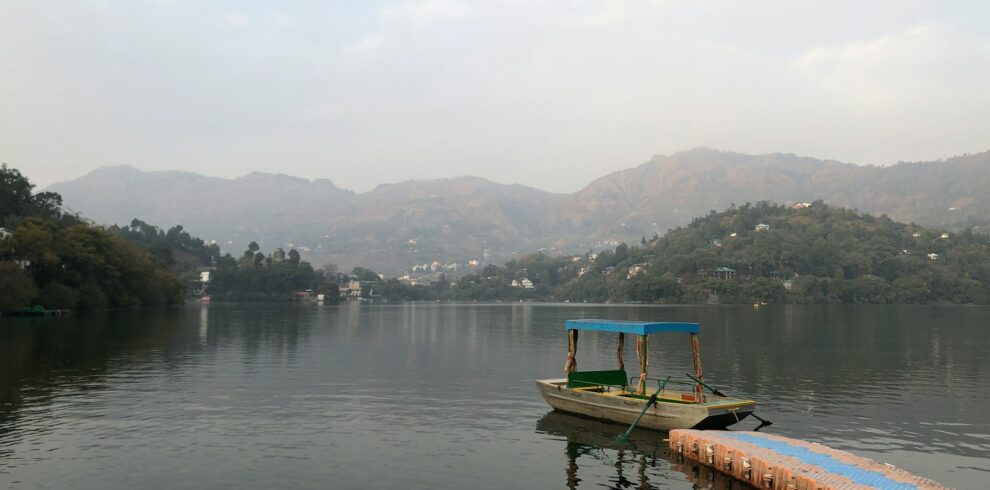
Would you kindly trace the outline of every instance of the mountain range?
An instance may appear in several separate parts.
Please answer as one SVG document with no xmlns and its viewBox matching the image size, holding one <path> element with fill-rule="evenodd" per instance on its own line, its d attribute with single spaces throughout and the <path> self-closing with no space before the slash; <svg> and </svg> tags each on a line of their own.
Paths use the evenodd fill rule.
<svg viewBox="0 0 990 490">
<path fill-rule="evenodd" d="M 96 222 L 125 224 L 136 218 L 165 227 L 181 223 L 190 233 L 216 242 L 236 256 L 254 240 L 265 249 L 296 247 L 314 264 L 332 262 L 344 267 L 363 265 L 385 272 L 397 272 L 415 264 L 475 260 L 499 262 L 520 254 L 545 249 L 575 253 L 664 233 L 667 229 L 689 223 L 695 217 L 736 204 L 766 200 L 785 204 L 818 200 L 875 214 L 886 214 L 895 220 L 945 228 L 984 227 L 990 222 L 990 151 L 937 161 L 902 163 L 889 166 L 857 165 L 780 153 L 753 155 L 699 148 L 669 155 L 656 156 L 641 165 L 601 177 L 573 194 L 552 193 L 521 185 L 502 184 L 475 177 L 410 181 L 381 185 L 363 194 L 343 189 L 326 179 L 308 180 L 281 174 L 253 173 L 232 180 L 179 171 L 143 171 L 127 166 L 102 167 L 80 178 L 48 187 L 62 194 L 66 207 Z"/>
</svg>

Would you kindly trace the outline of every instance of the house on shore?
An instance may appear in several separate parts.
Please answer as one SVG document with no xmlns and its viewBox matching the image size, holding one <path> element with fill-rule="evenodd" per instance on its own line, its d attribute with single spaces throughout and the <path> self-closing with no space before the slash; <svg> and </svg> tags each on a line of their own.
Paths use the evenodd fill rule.
<svg viewBox="0 0 990 490">
<path fill-rule="evenodd" d="M 736 272 L 734 269 L 722 266 L 711 270 L 705 269 L 699 269 L 697 272 L 700 277 L 704 279 L 734 279 Z"/>
<path fill-rule="evenodd" d="M 534 285 L 532 281 L 527 278 L 523 278 L 520 280 L 515 280 L 511 281 L 510 286 L 512 287 L 528 289 L 533 289 Z"/>
</svg>

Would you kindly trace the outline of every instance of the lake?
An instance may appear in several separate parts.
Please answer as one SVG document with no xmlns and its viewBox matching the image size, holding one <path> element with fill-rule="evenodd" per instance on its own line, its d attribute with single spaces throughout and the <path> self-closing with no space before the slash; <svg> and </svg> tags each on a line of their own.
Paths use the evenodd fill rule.
<svg viewBox="0 0 990 490">
<path fill-rule="evenodd" d="M 775 423 L 764 431 L 816 441 L 892 464 L 958 488 L 985 488 L 990 472 L 990 308 L 963 306 L 766 306 L 762 308 L 719 306 L 635 306 L 537 304 L 261 305 L 215 303 L 162 310 L 95 313 L 64 319 L 5 319 L 0 322 L 0 488 L 531 488 L 691 488 L 694 483 L 729 485 L 694 465 L 679 463 L 666 452 L 662 434 L 638 430 L 628 449 L 608 444 L 626 427 L 553 413 L 535 391 L 534 378 L 561 377 L 567 349 L 564 319 L 593 318 L 699 322 L 706 380 L 730 394 L 749 396 L 760 403 L 757 413 Z M 651 338 L 650 375 L 687 373 L 692 365 L 688 335 L 670 334 Z M 577 358 L 581 370 L 614 367 L 614 335 L 581 334 Z M 626 369 L 636 365 L 633 342 L 626 341 Z M 749 418 L 734 428 L 749 430 L 757 424 Z"/>
</svg>

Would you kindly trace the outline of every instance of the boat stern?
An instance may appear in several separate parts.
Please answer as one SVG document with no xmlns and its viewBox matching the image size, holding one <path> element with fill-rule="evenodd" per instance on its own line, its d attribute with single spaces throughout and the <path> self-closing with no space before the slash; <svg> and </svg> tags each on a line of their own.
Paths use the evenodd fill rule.
<svg viewBox="0 0 990 490">
<path fill-rule="evenodd" d="M 707 402 L 701 405 L 707 408 L 707 416 L 695 425 L 692 429 L 724 429 L 741 421 L 746 418 L 755 411 L 756 406 L 756 402 L 752 400 L 727 398 L 715 401 Z"/>
</svg>

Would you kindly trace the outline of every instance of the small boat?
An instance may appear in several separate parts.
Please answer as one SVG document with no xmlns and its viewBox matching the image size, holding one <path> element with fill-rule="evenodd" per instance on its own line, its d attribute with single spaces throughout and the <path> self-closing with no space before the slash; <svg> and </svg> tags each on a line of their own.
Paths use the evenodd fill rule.
<svg viewBox="0 0 990 490">
<path fill-rule="evenodd" d="M 696 323 L 642 322 L 603 320 L 568 320 L 565 327 L 570 341 L 565 369 L 566 378 L 535 380 L 538 390 L 548 404 L 555 410 L 592 418 L 627 424 L 633 423 L 643 411 L 639 426 L 662 431 L 677 429 L 722 429 L 743 420 L 755 410 L 756 402 L 748 399 L 729 397 L 710 387 L 703 380 L 699 338 L 700 325 Z M 695 376 L 687 375 L 685 379 L 675 379 L 671 376 L 648 378 L 648 334 L 667 333 L 690 333 Z M 578 334 L 581 330 L 618 333 L 617 370 L 577 371 L 576 357 Z M 637 352 L 640 368 L 639 375 L 631 378 L 626 373 L 622 356 L 625 334 L 637 335 Z M 644 412 L 643 408 L 655 392 L 657 401 Z M 656 388 L 647 386 L 651 381 L 656 381 Z"/>
</svg>

